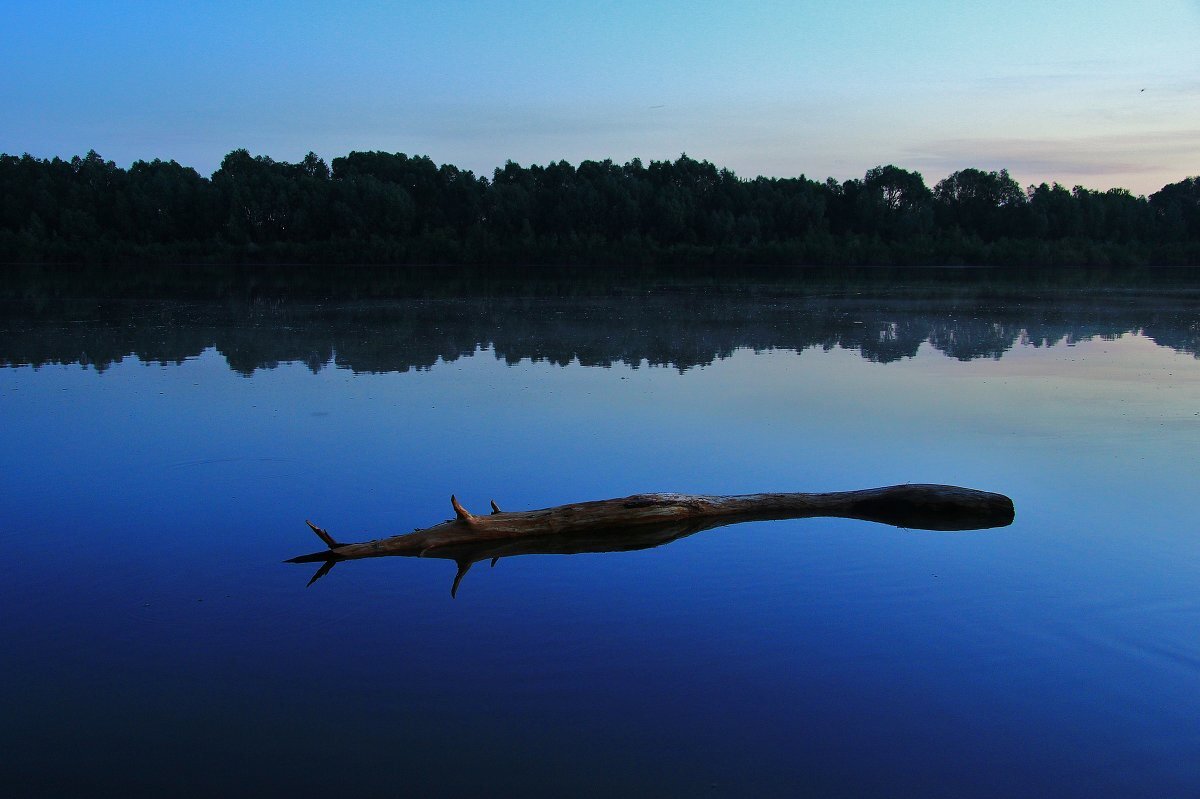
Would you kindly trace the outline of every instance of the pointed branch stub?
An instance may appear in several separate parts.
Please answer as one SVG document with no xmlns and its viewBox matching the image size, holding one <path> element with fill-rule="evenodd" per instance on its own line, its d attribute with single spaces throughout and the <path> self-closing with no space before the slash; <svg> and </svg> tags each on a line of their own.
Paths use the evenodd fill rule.
<svg viewBox="0 0 1200 799">
<path fill-rule="evenodd" d="M 457 519 L 469 523 L 474 518 L 459 502 L 453 494 L 451 497 L 451 504 L 455 511 Z"/>
<path fill-rule="evenodd" d="M 338 542 L 325 530 L 315 525 L 310 521 L 306 519 L 306 523 L 315 534 L 331 549 L 337 548 L 343 546 Z"/>
</svg>

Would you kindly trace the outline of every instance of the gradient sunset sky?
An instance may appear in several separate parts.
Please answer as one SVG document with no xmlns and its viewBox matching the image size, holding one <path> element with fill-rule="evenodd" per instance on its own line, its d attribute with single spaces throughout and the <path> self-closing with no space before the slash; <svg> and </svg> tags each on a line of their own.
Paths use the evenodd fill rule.
<svg viewBox="0 0 1200 799">
<path fill-rule="evenodd" d="M 509 159 L 525 164 L 562 159 L 673 159 L 683 152 L 731 168 L 742 176 L 859 177 L 873 165 L 890 163 L 921 171 L 930 185 L 960 167 L 1007 168 L 1022 185 L 1044 181 L 1147 193 L 1200 171 L 1200 3 L 1195 0 L 1007 2 L 666 2 L 310 2 L 10 2 L 0 29 L 0 151 L 44 156 L 81 154 L 93 148 L 124 166 L 139 158 L 174 159 L 209 175 L 234 147 L 293 161 L 311 149 L 328 159 L 358 149 L 424 154 L 486 175 Z"/>
</svg>

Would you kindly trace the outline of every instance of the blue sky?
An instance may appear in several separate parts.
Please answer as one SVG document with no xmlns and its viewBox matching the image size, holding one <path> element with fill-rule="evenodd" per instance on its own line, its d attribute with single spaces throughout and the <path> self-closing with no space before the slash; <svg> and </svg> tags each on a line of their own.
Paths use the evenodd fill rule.
<svg viewBox="0 0 1200 799">
<path fill-rule="evenodd" d="M 930 185 L 959 167 L 1008 168 L 1022 184 L 1045 180 L 1146 193 L 1200 170 L 1200 3 L 1195 0 L 976 3 L 929 0 L 909 2 L 568 2 L 305 3 L 27 2 L 8 0 L 0 27 L 0 152 L 69 156 L 93 149 L 125 166 L 136 158 L 172 158 L 208 174 L 235 147 L 295 161 L 310 149 L 329 159 L 358 148 L 417 153 L 487 174 L 510 158 L 524 164 L 554 160 L 675 158 L 682 152 L 729 167 L 741 175 L 860 177 L 871 166 L 888 162 L 923 172 Z"/>
</svg>

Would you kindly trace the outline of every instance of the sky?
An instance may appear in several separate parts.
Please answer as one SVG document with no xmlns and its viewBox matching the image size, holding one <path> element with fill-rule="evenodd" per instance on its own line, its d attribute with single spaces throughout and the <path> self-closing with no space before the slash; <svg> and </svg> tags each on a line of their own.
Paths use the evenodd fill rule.
<svg viewBox="0 0 1200 799">
<path fill-rule="evenodd" d="M 706 159 L 744 176 L 857 178 L 874 165 L 891 163 L 921 172 L 929 185 L 961 168 L 1007 169 L 1023 185 L 1045 181 L 1103 189 L 1120 186 L 1145 195 L 1200 170 L 1200 0 L 1013 0 L 1003 3 L 948 0 L 653 2 L 641 1 L 379 2 L 32 2 L 5 0 L 0 35 L 0 152 L 67 157 L 93 149 L 124 167 L 138 159 L 174 159 L 208 176 L 235 147 L 293 162 L 311 150 L 328 159 L 359 149 L 420 154 L 488 176 L 509 159 L 523 164 L 594 159 Z"/>
</svg>

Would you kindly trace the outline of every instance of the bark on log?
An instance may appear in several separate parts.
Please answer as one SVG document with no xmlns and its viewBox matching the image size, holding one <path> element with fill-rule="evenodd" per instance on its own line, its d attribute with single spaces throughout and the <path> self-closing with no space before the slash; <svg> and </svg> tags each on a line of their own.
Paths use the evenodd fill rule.
<svg viewBox="0 0 1200 799">
<path fill-rule="evenodd" d="M 1003 526 L 1013 522 L 1013 501 L 1004 495 L 947 485 L 907 484 L 866 490 L 825 493 L 777 493 L 730 496 L 644 494 L 615 499 L 569 504 L 534 511 L 504 512 L 492 501 L 492 514 L 480 517 L 469 513 L 453 495 L 450 499 L 456 518 L 411 533 L 360 543 L 339 543 L 325 529 L 306 523 L 325 542 L 329 549 L 290 559 L 293 563 L 324 562 L 310 585 L 340 561 L 385 556 L 433 557 L 455 560 L 459 569 L 452 588 L 453 595 L 471 563 L 524 554 L 570 554 L 586 552 L 626 551 L 657 546 L 707 529 L 747 521 L 826 516 L 862 519 L 901 527 L 934 530 L 967 530 Z"/>
</svg>

